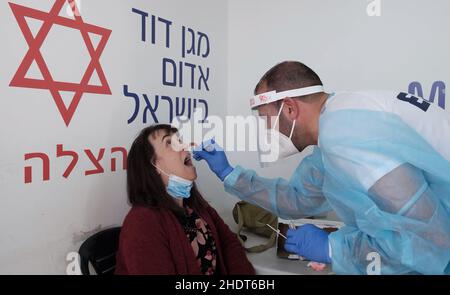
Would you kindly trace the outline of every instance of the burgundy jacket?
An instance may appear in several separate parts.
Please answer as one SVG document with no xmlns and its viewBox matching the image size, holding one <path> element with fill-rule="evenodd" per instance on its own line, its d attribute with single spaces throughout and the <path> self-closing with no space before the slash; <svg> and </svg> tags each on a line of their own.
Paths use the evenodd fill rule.
<svg viewBox="0 0 450 295">
<path fill-rule="evenodd" d="M 202 275 L 193 250 L 179 221 L 173 213 L 168 210 L 154 207 L 145 207 L 133 206 L 124 220 L 120 236 L 119 248 L 116 258 L 116 274 L 174 274 L 197 275 Z M 210 228 L 216 244 L 217 252 L 216 273 L 221 275 L 236 274 L 255 274 L 254 268 L 246 257 L 245 251 L 235 235 L 212 207 L 208 206 L 205 210 L 196 213 L 206 221 Z"/>
</svg>

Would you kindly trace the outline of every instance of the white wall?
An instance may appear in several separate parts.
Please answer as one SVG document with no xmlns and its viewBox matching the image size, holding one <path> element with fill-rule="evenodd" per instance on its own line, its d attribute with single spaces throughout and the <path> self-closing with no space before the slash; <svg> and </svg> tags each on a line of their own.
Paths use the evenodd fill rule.
<svg viewBox="0 0 450 295">
<path fill-rule="evenodd" d="M 374 1 L 356 0 L 287 0 L 281 1 L 259 0 L 236 1 L 229 0 L 228 37 L 228 114 L 250 114 L 248 101 L 259 78 L 275 64 L 285 60 L 296 60 L 304 62 L 319 74 L 328 92 L 343 90 L 386 89 L 408 90 L 409 82 L 416 81 L 421 82 L 425 98 L 429 96 L 432 82 L 440 80 L 450 84 L 450 39 L 445 35 L 450 25 L 450 20 L 447 16 L 450 8 L 450 2 L 443 0 L 432 1 L 414 0 L 381 0 L 381 16 L 368 16 L 366 9 Z M 242 152 L 233 154 L 230 158 L 232 162 L 253 168 L 263 175 L 289 177 L 303 155 L 276 167 L 264 169 L 258 167 L 256 153 L 246 153 Z"/>
<path fill-rule="evenodd" d="M 0 176 L 0 274 L 65 274 L 67 265 L 66 256 L 70 251 L 77 251 L 82 241 L 92 233 L 102 228 L 120 224 L 128 210 L 125 188 L 125 172 L 119 159 L 115 173 L 110 170 L 111 148 L 116 146 L 128 148 L 139 130 L 154 122 L 149 112 L 147 124 L 142 122 L 143 104 L 142 94 L 147 93 L 150 101 L 154 102 L 154 95 L 183 96 L 207 100 L 210 114 L 223 115 L 226 108 L 226 69 L 227 65 L 226 42 L 226 3 L 205 0 L 185 1 L 167 0 L 159 1 L 81 0 L 81 14 L 85 22 L 113 30 L 100 60 L 112 93 L 112 95 L 84 93 L 69 126 L 65 124 L 48 90 L 8 86 L 29 48 L 7 1 L 2 1 L 0 5 L 2 52 L 0 56 L 1 71 L 0 80 L 0 129 L 1 139 Z M 87 49 L 78 31 L 55 24 L 42 46 L 41 51 L 55 80 L 79 82 L 89 61 Z M 164 56 L 211 68 L 208 84 L 211 91 L 190 89 L 190 82 L 186 80 L 183 88 L 163 86 L 162 79 L 161 61 Z M 157 26 L 157 45 L 141 42 L 141 17 L 131 11 L 133 7 L 172 21 L 170 49 L 164 46 L 164 27 Z M 208 34 L 211 50 L 208 57 L 189 56 L 181 58 L 181 30 L 183 25 Z M 225 196 L 218 181 L 208 181 L 213 178 L 203 165 L 199 169 L 200 179 L 199 184 L 208 199 L 219 200 Z M 63 144 L 64 148 L 78 153 L 79 159 L 72 173 L 66 179 L 62 175 L 72 158 L 68 157 L 56 158 L 56 144 Z M 105 169 L 104 173 L 84 176 L 84 171 L 94 168 L 83 150 L 90 149 L 96 157 L 102 147 L 106 151 L 100 162 Z M 48 155 L 50 162 L 50 180 L 42 181 L 42 165 L 39 159 L 24 160 L 24 155 L 33 152 L 41 152 Z M 129 85 L 129 90 L 140 94 L 141 108 L 135 122 L 127 123 L 134 110 L 134 100 L 123 95 L 123 84 Z M 11 0 L 14 3 L 46 12 L 52 7 L 55 1 Z M 164 102 L 156 112 L 162 123 L 168 121 L 168 108 Z M 24 183 L 24 166 L 33 166 L 31 183 Z M 38 68 L 29 70 L 27 76 L 37 78 L 41 75 Z M 32 31 L 39 29 L 42 24 L 31 22 Z M 64 97 L 67 105 L 72 99 L 72 94 Z M 66 18 L 65 7 L 61 15 Z"/>
</svg>

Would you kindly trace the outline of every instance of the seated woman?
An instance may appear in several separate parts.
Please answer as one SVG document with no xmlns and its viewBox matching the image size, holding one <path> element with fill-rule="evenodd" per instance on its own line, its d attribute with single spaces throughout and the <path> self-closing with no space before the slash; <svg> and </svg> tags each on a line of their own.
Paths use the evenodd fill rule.
<svg viewBox="0 0 450 295">
<path fill-rule="evenodd" d="M 193 181 L 197 178 L 196 169 L 192 164 L 190 152 L 184 150 L 174 151 L 171 140 L 178 130 L 168 125 L 160 124 L 144 128 L 133 143 L 128 155 L 127 185 L 128 199 L 132 206 L 122 226 L 116 265 L 116 274 L 218 274 L 222 275 L 233 274 L 254 274 L 254 270 L 247 258 L 243 248 L 233 232 L 228 227 L 213 208 L 204 200 Z"/>
</svg>

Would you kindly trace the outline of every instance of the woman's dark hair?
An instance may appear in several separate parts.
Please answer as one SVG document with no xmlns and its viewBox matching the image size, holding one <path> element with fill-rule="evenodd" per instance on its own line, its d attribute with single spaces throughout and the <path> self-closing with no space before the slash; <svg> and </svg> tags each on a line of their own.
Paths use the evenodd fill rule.
<svg viewBox="0 0 450 295">
<path fill-rule="evenodd" d="M 164 132 L 171 135 L 177 133 L 177 129 L 167 124 L 157 124 L 143 129 L 134 141 L 128 153 L 127 174 L 127 190 L 129 202 L 133 205 L 164 208 L 173 212 L 178 218 L 183 219 L 186 215 L 184 208 L 181 208 L 170 195 L 166 192 L 166 188 L 159 173 L 153 165 L 156 156 L 154 148 L 149 140 L 149 136 L 153 135 L 157 132 Z M 195 182 L 191 192 L 190 198 L 185 199 L 185 203 L 197 212 L 208 205 L 197 189 Z"/>
</svg>

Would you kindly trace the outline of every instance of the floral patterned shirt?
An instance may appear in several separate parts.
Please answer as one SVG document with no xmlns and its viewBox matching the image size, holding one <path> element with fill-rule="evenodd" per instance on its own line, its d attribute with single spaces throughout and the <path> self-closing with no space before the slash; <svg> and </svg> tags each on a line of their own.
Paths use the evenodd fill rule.
<svg viewBox="0 0 450 295">
<path fill-rule="evenodd" d="M 211 232 L 209 225 L 195 212 L 185 204 L 185 208 L 187 213 L 187 220 L 184 225 L 184 229 L 189 242 L 191 245 L 202 273 L 206 275 L 213 275 L 216 271 L 216 267 L 217 251 L 214 239 Z"/>
</svg>

